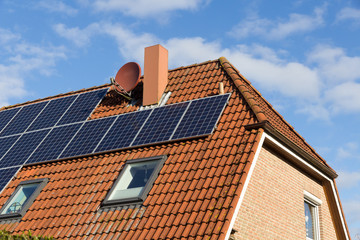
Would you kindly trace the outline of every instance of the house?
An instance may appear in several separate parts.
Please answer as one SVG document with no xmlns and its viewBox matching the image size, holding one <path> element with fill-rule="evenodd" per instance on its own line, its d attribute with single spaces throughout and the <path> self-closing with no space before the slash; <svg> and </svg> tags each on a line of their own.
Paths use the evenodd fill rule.
<svg viewBox="0 0 360 240">
<path fill-rule="evenodd" d="M 134 89 L 130 100 L 119 94 L 117 88 L 110 84 L 58 95 L 4 108 L 0 113 L 1 122 L 0 129 L 0 185 L 3 189 L 0 196 L 0 228 L 15 233 L 31 230 L 34 235 L 52 236 L 58 239 L 334 239 L 350 239 L 335 181 L 337 174 L 271 105 L 261 95 L 225 57 L 215 60 L 169 70 L 167 66 L 167 50 L 158 45 L 145 49 L 145 72 L 140 82 Z"/>
</svg>

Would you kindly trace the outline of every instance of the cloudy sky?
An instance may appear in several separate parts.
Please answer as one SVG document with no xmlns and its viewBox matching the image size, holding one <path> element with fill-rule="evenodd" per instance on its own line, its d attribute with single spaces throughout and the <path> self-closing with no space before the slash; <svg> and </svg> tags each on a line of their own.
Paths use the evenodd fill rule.
<svg viewBox="0 0 360 240">
<path fill-rule="evenodd" d="M 107 83 L 122 65 L 129 61 L 137 61 L 142 65 L 144 47 L 160 43 L 169 50 L 169 67 L 174 68 L 226 56 L 263 95 L 328 162 L 339 174 L 337 181 L 348 224 L 353 237 L 360 232 L 360 43 L 360 0 L 335 0 L 329 1 L 297 0 L 293 1 L 239 0 L 94 0 L 61 1 L 55 0 L 20 1 L 0 0 L 0 106 L 8 105 Z"/>
</svg>

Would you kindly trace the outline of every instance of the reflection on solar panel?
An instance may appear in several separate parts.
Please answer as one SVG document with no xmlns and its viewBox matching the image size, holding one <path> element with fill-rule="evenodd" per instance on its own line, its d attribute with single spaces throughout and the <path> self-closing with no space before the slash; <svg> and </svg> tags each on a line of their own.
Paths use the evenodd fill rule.
<svg viewBox="0 0 360 240">
<path fill-rule="evenodd" d="M 52 130 L 44 140 L 39 146 L 26 163 L 33 163 L 40 162 L 48 160 L 57 159 L 63 150 L 67 145 L 79 129 L 83 123 L 76 123 L 78 124 L 64 125 L 66 126 L 56 127 L 52 129 Z"/>
<path fill-rule="evenodd" d="M 11 135 L 24 132 L 34 120 L 40 112 L 46 105 L 49 102 L 40 102 L 42 103 L 38 103 L 29 105 L 22 107 L 18 114 L 16 116 L 4 129 L 1 133 L 0 136 L 4 136 Z"/>
<path fill-rule="evenodd" d="M 178 139 L 196 136 L 206 135 L 211 134 L 217 121 L 225 106 L 225 103 L 228 101 L 229 95 L 226 94 L 215 97 L 205 98 L 197 100 L 192 101 L 189 108 L 184 116 L 175 133 L 172 139 Z"/>
<path fill-rule="evenodd" d="M 68 110 L 57 125 L 62 125 L 71 123 L 76 122 L 85 121 L 90 115 L 93 110 L 105 95 L 108 89 L 103 89 L 99 90 L 85 93 L 78 95 L 77 99 L 75 101 Z"/>
<path fill-rule="evenodd" d="M 151 115 L 151 118 L 146 122 L 144 126 L 141 130 L 133 144 L 134 146 L 147 144 L 150 143 L 161 142 L 169 140 L 178 123 L 180 119 L 183 115 L 186 109 L 190 102 L 185 102 L 177 104 L 173 105 L 170 105 L 159 108 L 154 109 Z"/>
<path fill-rule="evenodd" d="M 148 117 L 152 110 L 145 110 L 136 112 L 120 115 L 118 117 L 114 124 L 111 128 L 108 133 L 100 144 L 95 151 L 98 152 L 122 148 L 129 147 L 134 138 L 141 128 Z"/>
<path fill-rule="evenodd" d="M 0 169 L 0 193 L 3 189 L 9 182 L 14 176 L 16 173 L 20 168 L 20 166 L 15 167 L 3 169 Z"/>
<path fill-rule="evenodd" d="M 231 94 L 219 95 L 161 107 L 145 110 L 94 120 L 85 121 L 93 109 L 83 106 L 79 112 L 75 111 L 73 107 L 88 104 L 94 106 L 99 103 L 100 96 L 104 96 L 108 89 L 103 89 L 78 95 L 74 97 L 67 97 L 22 107 L 17 114 L 0 112 L 0 116 L 9 119 L 14 116 L 1 134 L 19 133 L 11 136 L 0 136 L 0 172 L 7 168 L 62 158 L 70 157 L 99 152 L 110 151 L 118 149 L 157 143 L 192 137 L 202 136 L 211 134 Z M 0 180 L 0 187 L 8 184 Z M 19 130 L 14 126 L 18 126 Z"/>
<path fill-rule="evenodd" d="M 12 147 L 0 161 L 0 168 L 15 166 L 24 164 L 24 163 L 30 155 L 36 148 L 50 130 L 46 129 L 47 130 L 42 130 L 23 134 L 17 142 Z"/>
<path fill-rule="evenodd" d="M 0 112 L 0 133 L 2 130 L 10 121 L 20 109 L 21 108 L 13 108 L 15 109 L 11 109 L 3 111 Z"/>
<path fill-rule="evenodd" d="M 85 122 L 81 129 L 72 140 L 60 157 L 60 158 L 64 158 L 72 156 L 76 156 L 88 154 L 92 153 L 111 125 L 115 121 L 116 117 L 111 117 Z"/>
<path fill-rule="evenodd" d="M 55 126 L 55 125 L 69 107 L 76 97 L 76 95 L 72 95 L 74 96 L 65 97 L 52 100 L 49 103 L 40 114 L 37 118 L 32 124 L 27 131 L 31 131 Z"/>
</svg>

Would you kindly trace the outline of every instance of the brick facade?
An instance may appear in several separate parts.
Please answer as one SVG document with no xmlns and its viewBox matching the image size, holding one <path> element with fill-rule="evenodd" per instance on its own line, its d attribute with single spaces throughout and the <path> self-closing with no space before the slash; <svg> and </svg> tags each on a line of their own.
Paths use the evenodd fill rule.
<svg viewBox="0 0 360 240">
<path fill-rule="evenodd" d="M 284 161 L 282 156 L 278 155 L 274 150 L 264 147 L 261 151 L 252 175 L 241 206 L 233 228 L 238 231 L 235 235 L 235 239 L 260 239 L 264 240 L 269 239 L 306 239 L 304 212 L 304 189 L 322 200 L 322 204 L 319 207 L 319 214 L 321 239 L 331 240 L 337 238 L 329 208 L 322 183 L 317 181 L 296 167 Z"/>
</svg>

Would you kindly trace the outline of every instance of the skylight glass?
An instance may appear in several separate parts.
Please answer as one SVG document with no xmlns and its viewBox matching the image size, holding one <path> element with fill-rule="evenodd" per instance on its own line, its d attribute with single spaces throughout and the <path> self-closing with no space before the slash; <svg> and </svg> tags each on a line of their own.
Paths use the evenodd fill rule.
<svg viewBox="0 0 360 240">
<path fill-rule="evenodd" d="M 158 159 L 154 161 L 144 162 L 135 163 L 126 165 L 123 173 L 118 183 L 109 198 L 109 200 L 119 199 L 124 198 L 128 198 L 139 197 L 146 184 L 150 178 L 159 161 Z"/>
<path fill-rule="evenodd" d="M 37 179 L 24 181 L 20 183 L 14 192 L 3 206 L 0 212 L 0 219 L 6 219 L 10 218 L 12 219 L 16 218 L 20 218 L 25 215 L 26 212 L 36 198 L 47 183 L 48 179 L 45 178 L 41 179 Z"/>
<path fill-rule="evenodd" d="M 146 197 L 159 173 L 162 166 L 166 158 L 165 156 L 158 156 L 149 158 L 137 159 L 127 161 L 124 167 L 120 173 L 118 178 L 114 184 L 112 188 L 105 199 L 102 205 L 110 205 L 126 203 L 138 202 L 143 201 Z"/>
<path fill-rule="evenodd" d="M 39 185 L 41 183 L 34 183 L 32 184 L 28 184 L 20 187 L 12 199 L 6 207 L 2 210 L 1 214 L 5 214 L 16 213 L 20 212 L 23 207 L 28 200 L 35 191 Z"/>
</svg>

